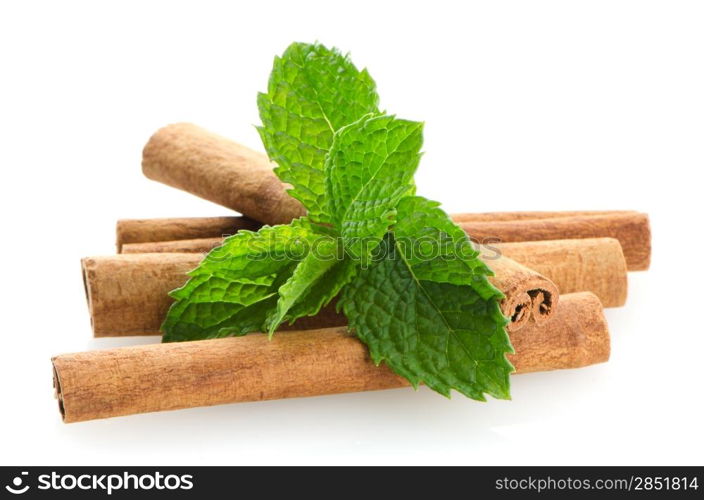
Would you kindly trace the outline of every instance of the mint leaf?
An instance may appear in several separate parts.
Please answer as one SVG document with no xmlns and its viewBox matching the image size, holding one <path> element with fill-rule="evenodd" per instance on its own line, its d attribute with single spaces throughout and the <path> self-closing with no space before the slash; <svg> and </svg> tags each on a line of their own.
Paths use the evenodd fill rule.
<svg viewBox="0 0 704 500">
<path fill-rule="evenodd" d="M 370 253 L 379 243 L 388 229 L 396 220 L 396 207 L 402 197 L 413 189 L 413 176 L 420 160 L 420 149 L 422 145 L 422 123 L 398 119 L 392 116 L 366 117 L 342 128 L 335 135 L 325 166 L 329 207 L 334 225 L 341 235 L 345 246 L 353 257 L 365 263 Z"/>
<path fill-rule="evenodd" d="M 509 377 L 512 367 L 504 355 L 512 350 L 505 330 L 506 320 L 502 315 L 496 297 L 485 299 L 471 286 L 425 280 L 418 277 L 397 247 L 393 233 L 388 233 L 380 246 L 384 256 L 368 269 L 359 273 L 354 281 L 344 289 L 341 300 L 342 307 L 351 327 L 368 347 L 373 361 L 377 364 L 385 361 L 393 371 L 406 378 L 416 387 L 422 382 L 434 390 L 448 397 L 452 388 L 475 400 L 485 400 L 484 393 L 503 399 L 509 399 Z"/>
<path fill-rule="evenodd" d="M 178 300 L 172 305 L 162 326 L 163 335 L 162 341 L 167 342 L 204 339 L 240 335 L 260 329 L 267 316 L 276 304 L 276 291 L 278 286 L 273 279 L 249 283 L 244 279 L 236 279 L 204 274 L 191 279 L 185 286 L 179 289 L 171 295 Z M 285 269 L 281 276 L 283 278 L 290 275 L 292 269 Z"/>
<path fill-rule="evenodd" d="M 257 232 L 241 231 L 225 240 L 222 246 L 211 251 L 198 267 L 189 273 L 191 279 L 181 288 L 174 291 L 170 294 L 176 301 L 171 307 L 162 326 L 164 342 L 212 338 L 243 334 L 261 329 L 276 307 L 279 289 L 293 274 L 301 260 L 307 256 L 315 240 L 319 235 L 316 228 L 305 219 L 299 219 L 288 225 L 282 226 L 264 227 Z"/>
<path fill-rule="evenodd" d="M 278 164 L 276 171 L 281 180 L 294 186 L 289 193 L 306 207 L 312 220 L 324 223 L 329 222 L 325 198 L 325 185 L 323 171 L 325 157 L 332 143 L 334 133 L 342 127 L 370 113 L 378 113 L 378 97 L 375 84 L 366 70 L 359 71 L 348 58 L 334 49 L 329 49 L 319 44 L 292 43 L 282 56 L 275 58 L 267 92 L 258 94 L 258 106 L 262 125 L 258 130 L 270 158 Z"/>
<path fill-rule="evenodd" d="M 322 236 L 316 242 L 311 252 L 302 260 L 286 283 L 279 288 L 279 298 L 275 313 L 267 320 L 267 327 L 270 336 L 286 318 L 291 324 L 297 319 L 304 316 L 312 316 L 318 313 L 323 306 L 327 305 L 354 276 L 356 266 L 348 259 L 343 259 L 344 255 L 338 250 L 336 239 Z"/>
<path fill-rule="evenodd" d="M 471 285 L 484 300 L 493 297 L 502 298 L 503 294 L 488 281 L 487 276 L 494 275 L 486 264 L 478 258 L 479 253 L 465 232 L 451 220 L 449 216 L 439 207 L 440 203 L 418 196 L 405 197 L 398 205 L 397 212 L 398 223 L 393 228 L 396 244 L 404 259 L 413 270 L 414 274 L 418 279 L 462 285 Z"/>
<path fill-rule="evenodd" d="M 264 226 L 256 232 L 242 230 L 224 240 L 222 245 L 212 250 L 199 265 L 196 269 L 189 272 L 189 276 L 196 276 L 204 274 L 224 274 L 253 278 L 275 274 L 294 260 L 299 260 L 306 256 L 319 231 L 326 230 L 322 226 L 314 225 L 307 218 L 302 217 L 287 225 Z"/>
</svg>

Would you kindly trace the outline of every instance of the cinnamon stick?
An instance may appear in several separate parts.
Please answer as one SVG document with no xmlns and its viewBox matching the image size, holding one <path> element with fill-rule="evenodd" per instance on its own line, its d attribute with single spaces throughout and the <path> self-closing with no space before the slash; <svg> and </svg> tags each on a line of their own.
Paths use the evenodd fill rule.
<svg viewBox="0 0 704 500">
<path fill-rule="evenodd" d="M 122 252 L 124 246 L 137 243 L 170 241 L 188 239 L 210 238 L 214 236 L 219 238 L 230 235 L 241 229 L 256 230 L 261 227 L 261 223 L 244 216 L 231 216 L 227 217 L 170 218 L 142 219 L 130 219 L 118 220 L 116 227 L 116 244 L 118 253 Z"/>
<path fill-rule="evenodd" d="M 214 246 L 206 247 L 208 243 L 217 246 L 222 237 L 233 234 L 237 229 L 258 230 L 262 224 L 243 216 L 224 216 L 220 217 L 161 218 L 151 219 L 124 219 L 117 222 L 116 232 L 118 252 L 133 253 L 149 253 L 149 246 L 140 247 L 136 244 L 152 242 L 166 243 L 178 240 L 204 240 L 193 251 L 208 251 Z M 635 214 L 639 212 L 627 211 L 578 211 L 532 212 L 521 212 L 458 213 L 451 216 L 456 223 L 465 222 L 483 222 L 516 221 L 583 216 L 603 216 L 625 214 Z M 129 251 L 123 245 L 130 245 Z M 212 240 L 206 243 L 206 239 Z"/>
<path fill-rule="evenodd" d="M 522 211 L 500 212 L 468 213 L 463 213 L 452 215 L 454 222 L 487 222 L 508 221 L 531 220 L 581 216 L 605 216 L 627 214 L 633 214 L 639 212 L 627 210 L 592 210 L 588 211 Z"/>
<path fill-rule="evenodd" d="M 273 165 L 264 154 L 252 150 L 192 124 L 180 123 L 167 126 L 157 131 L 150 139 L 143 151 L 142 169 L 146 177 L 186 191 L 239 212 L 267 224 L 287 223 L 305 213 L 301 204 L 286 193 L 286 185 L 279 180 L 272 170 Z"/>
<path fill-rule="evenodd" d="M 587 238 L 582 239 L 508 243 L 491 243 L 481 247 L 490 265 L 499 253 L 545 276 L 557 284 L 562 293 L 571 293 L 579 291 L 591 291 L 601 298 L 604 307 L 619 307 L 626 303 L 627 291 L 627 267 L 619 241 L 612 238 Z M 198 239 L 125 244 L 122 250 L 124 254 L 174 252 L 205 254 L 222 244 L 223 238 L 202 238 Z"/>
<path fill-rule="evenodd" d="M 126 254 L 155 253 L 197 253 L 204 254 L 221 245 L 224 238 L 220 237 L 215 238 L 181 239 L 169 241 L 158 241 L 138 243 L 127 243 L 123 244 L 119 253 Z"/>
<path fill-rule="evenodd" d="M 556 284 L 561 293 L 571 293 L 581 291 L 591 291 L 599 297 L 605 307 L 619 307 L 625 304 L 627 296 L 627 269 L 621 246 L 617 240 L 610 238 L 587 238 L 583 239 L 539 241 L 535 242 L 497 243 L 480 246 L 490 267 L 499 253 L 543 275 Z M 142 252 L 158 252 L 181 251 L 206 253 L 222 243 L 222 238 L 205 239 L 179 240 L 172 242 L 136 243 L 123 246 L 123 253 Z"/>
<path fill-rule="evenodd" d="M 84 282 L 93 332 L 96 337 L 107 336 L 126 336 L 142 334 L 157 334 L 172 300 L 167 294 L 185 283 L 187 279 L 186 273 L 196 267 L 202 258 L 197 254 L 136 254 L 111 257 L 84 258 L 81 262 Z"/>
<path fill-rule="evenodd" d="M 557 217 L 538 219 L 500 221 L 471 221 L 458 223 L 475 241 L 484 242 L 492 240 L 504 242 L 514 242 L 601 237 L 608 237 L 618 239 L 622 247 L 624 256 L 629 270 L 645 270 L 650 266 L 651 242 L 649 220 L 647 214 L 635 212 L 628 212 L 605 215 L 578 215 L 567 217 Z"/>
<path fill-rule="evenodd" d="M 385 365 L 375 366 L 369 358 L 366 347 L 342 327 L 294 331 L 276 335 L 270 342 L 265 334 L 252 334 L 241 337 L 179 343 L 146 345 L 63 355 L 52 358 L 55 388 L 63 421 L 68 423 L 140 413 L 233 403 L 395 388 L 409 386 L 408 382 L 395 374 Z M 565 295 L 553 321 L 543 326 L 533 324 L 510 335 L 516 354 L 508 356 L 518 373 L 580 367 L 608 360 L 610 349 L 608 329 L 599 300 L 591 293 Z"/>
<path fill-rule="evenodd" d="M 562 295 L 560 299 L 560 305 L 555 315 L 547 325 L 534 324 L 509 335 L 516 354 L 507 356 L 518 373 L 522 373 L 581 367 L 607 361 L 610 355 L 610 341 L 607 323 L 603 314 L 603 308 L 598 298 L 589 291 Z"/>
<path fill-rule="evenodd" d="M 83 275 L 93 331 L 96 337 L 112 336 L 157 335 L 172 301 L 167 292 L 182 286 L 187 280 L 186 273 L 197 266 L 202 258 L 200 254 L 177 253 L 167 254 L 152 253 L 148 254 L 126 254 L 102 257 L 89 257 L 82 260 Z M 536 321 L 542 322 L 551 316 L 559 297 L 558 287 L 544 276 L 503 257 L 491 263 L 496 275 L 490 279 L 507 296 L 502 302 L 502 312 L 513 320 L 508 329 L 512 331 L 525 326 L 533 316 L 533 310 L 537 311 Z M 328 308 L 314 318 L 303 318 L 295 323 L 296 328 L 304 328 L 345 325 L 345 317 Z"/>
<path fill-rule="evenodd" d="M 557 285 L 562 295 L 582 291 L 590 291 L 597 295 L 605 307 L 619 307 L 625 305 L 628 290 L 626 262 L 618 240 L 611 238 L 586 238 L 584 239 L 558 240 L 493 244 L 481 246 L 482 253 L 489 266 L 493 266 L 493 259 L 497 252 L 545 276 Z"/>
<path fill-rule="evenodd" d="M 613 211 L 609 212 L 505 212 L 474 214 L 456 214 L 451 217 L 479 243 L 495 241 L 512 242 L 609 237 L 617 239 L 621 244 L 629 270 L 643 270 L 649 267 L 651 249 L 649 220 L 647 214 L 630 211 Z M 120 225 L 134 228 L 128 245 L 123 245 L 122 251 L 126 253 L 143 253 L 161 251 L 207 252 L 220 244 L 223 234 L 233 234 L 232 225 L 227 226 L 229 218 L 223 216 L 223 225 L 229 229 L 215 228 L 207 234 L 204 229 L 196 234 L 195 228 L 207 226 L 205 222 L 201 224 L 198 219 L 190 219 L 189 225 L 195 229 L 192 233 L 182 232 L 177 238 L 163 232 L 156 224 L 141 236 L 137 225 L 128 220 L 118 222 L 118 241 L 125 241 Z M 169 228 L 169 219 L 156 219 L 161 227 Z M 186 226 L 182 221 L 188 219 L 173 219 L 175 224 Z M 188 242 L 168 241 L 182 239 L 193 240 Z M 159 241 L 158 245 L 141 243 Z M 142 227 L 150 227 L 144 222 Z"/>
<path fill-rule="evenodd" d="M 141 254 L 83 259 L 83 266 L 91 318 L 95 336 L 159 335 L 159 328 L 171 303 L 168 292 L 185 284 L 187 270 L 195 268 L 203 257 L 198 254 Z M 504 252 L 506 256 L 538 272 L 554 283 L 562 293 L 590 291 L 597 295 L 605 307 L 617 307 L 624 304 L 627 296 L 627 276 L 625 262 L 618 241 L 606 238 L 593 239 L 497 244 L 482 247 L 483 258 L 493 268 L 497 252 Z M 323 311 L 316 318 L 302 318 L 296 322 L 296 327 L 301 329 L 344 324 L 344 320 L 330 308 Z"/>
<path fill-rule="evenodd" d="M 509 258 L 502 256 L 491 262 L 491 268 L 495 275 L 489 278 L 493 285 L 503 292 L 505 296 L 501 303 L 501 309 L 503 314 L 511 320 L 506 329 L 510 332 L 517 331 L 525 327 L 531 319 L 540 325 L 552 318 L 559 301 L 559 292 L 557 286 L 544 276 L 528 268 Z"/>
</svg>

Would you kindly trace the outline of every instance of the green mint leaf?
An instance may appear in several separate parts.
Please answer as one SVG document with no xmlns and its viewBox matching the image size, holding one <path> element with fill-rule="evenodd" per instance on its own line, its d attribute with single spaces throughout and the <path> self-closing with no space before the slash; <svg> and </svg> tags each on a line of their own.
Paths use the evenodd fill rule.
<svg viewBox="0 0 704 500">
<path fill-rule="evenodd" d="M 428 263 L 420 256 L 409 257 L 408 245 L 420 245 L 428 235 L 442 235 L 445 227 L 451 231 L 445 235 L 451 239 L 453 230 L 442 221 L 432 221 L 441 214 L 430 215 L 427 223 L 439 222 L 439 228 L 419 225 L 420 216 L 411 211 L 414 222 L 407 227 L 426 237 L 413 238 L 403 231 L 406 242 L 397 241 L 395 231 L 388 233 L 375 253 L 376 260 L 369 268 L 359 272 L 354 280 L 344 289 L 340 303 L 352 329 L 367 346 L 375 363 L 386 362 L 392 370 L 408 379 L 416 387 L 422 382 L 441 394 L 449 396 L 452 388 L 475 400 L 484 400 L 485 393 L 501 399 L 509 399 L 509 375 L 513 368 L 504 355 L 513 349 L 505 330 L 506 320 L 499 308 L 500 292 L 487 283 L 484 271 L 475 272 L 480 266 L 473 262 L 476 257 L 461 257 L 467 262 L 463 268 L 448 252 L 440 251 Z M 410 208 L 418 209 L 432 203 L 422 199 L 402 203 L 398 209 L 405 216 Z"/>
<path fill-rule="evenodd" d="M 324 227 L 311 223 L 306 216 L 293 221 L 287 225 L 265 226 L 256 232 L 241 230 L 236 234 L 225 239 L 222 245 L 212 250 L 204 259 L 197 268 L 189 272 L 189 276 L 196 276 L 202 274 L 224 273 L 251 278 L 276 274 L 280 269 L 289 265 L 292 261 L 301 260 L 307 254 L 320 231 L 328 231 Z"/>
<path fill-rule="evenodd" d="M 494 275 L 487 265 L 479 258 L 479 254 L 467 235 L 440 207 L 440 203 L 418 196 L 408 196 L 397 205 L 397 223 L 393 229 L 396 245 L 418 279 L 460 285 L 471 285 L 484 300 L 493 297 L 503 298 L 503 294 L 488 281 L 487 276 Z"/>
<path fill-rule="evenodd" d="M 279 286 L 272 283 L 257 285 L 241 280 L 210 275 L 201 275 L 191 279 L 184 287 L 177 290 L 179 298 L 171 307 L 162 326 L 163 335 L 162 342 L 196 340 L 241 335 L 260 329 L 269 313 L 276 305 L 276 290 Z M 289 276 L 292 270 L 287 269 L 282 276 Z"/>
<path fill-rule="evenodd" d="M 413 177 L 419 163 L 423 123 L 398 119 L 392 116 L 385 116 L 365 117 L 352 124 L 345 126 L 336 133 L 325 166 L 329 206 L 333 223 L 342 237 L 343 243 L 353 258 L 366 263 L 371 252 L 379 243 L 391 225 L 395 224 L 397 206 L 402 197 L 414 190 Z"/>
<path fill-rule="evenodd" d="M 267 320 L 267 327 L 270 336 L 285 319 L 291 324 L 300 317 L 316 315 L 323 306 L 327 305 L 354 276 L 356 269 L 354 263 L 348 259 L 344 259 L 344 255 L 337 247 L 336 238 L 321 236 L 316 242 L 311 251 L 298 265 L 289 279 L 279 288 L 279 298 L 275 313 Z"/>
<path fill-rule="evenodd" d="M 203 339 L 245 334 L 262 328 L 277 306 L 279 288 L 292 276 L 301 260 L 305 258 L 319 234 L 314 226 L 303 217 L 288 225 L 265 227 L 256 232 L 241 231 L 225 240 L 222 246 L 211 251 L 198 267 L 189 273 L 190 279 L 183 287 L 174 291 L 170 294 L 176 301 L 171 307 L 162 326 L 164 342 Z"/>
<path fill-rule="evenodd" d="M 335 132 L 342 127 L 370 113 L 378 113 L 378 97 L 375 83 L 365 69 L 359 72 L 347 56 L 318 44 L 292 43 L 280 58 L 276 56 L 266 92 L 258 94 L 258 106 L 262 125 L 258 130 L 270 158 L 278 164 L 276 172 L 281 180 L 294 186 L 288 193 L 303 203 L 313 221 L 324 223 L 329 223 L 326 204 L 323 165 Z"/>
</svg>

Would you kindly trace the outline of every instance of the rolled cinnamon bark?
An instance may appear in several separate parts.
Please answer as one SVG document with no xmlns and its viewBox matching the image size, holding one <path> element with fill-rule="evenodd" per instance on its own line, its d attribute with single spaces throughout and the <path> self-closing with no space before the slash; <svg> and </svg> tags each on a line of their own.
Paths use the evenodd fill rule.
<svg viewBox="0 0 704 500">
<path fill-rule="evenodd" d="M 158 335 L 161 325 L 172 302 L 168 292 L 182 286 L 187 280 L 186 273 L 197 266 L 202 258 L 200 254 L 153 253 L 149 254 L 125 254 L 113 256 L 83 258 L 82 263 L 84 280 L 94 337 L 141 335 Z M 525 326 L 532 316 L 534 297 L 538 297 L 548 306 L 557 304 L 559 292 L 556 285 L 538 273 L 503 257 L 490 264 L 495 273 L 491 280 L 506 296 L 501 305 L 502 310 L 512 321 L 508 328 L 512 331 Z M 295 328 L 315 328 L 344 325 L 346 318 L 329 307 L 313 318 L 302 318 L 295 323 Z M 552 313 L 552 306 L 541 312 L 538 321 L 549 318 Z"/>
<path fill-rule="evenodd" d="M 484 258 L 491 268 L 497 252 L 545 276 L 557 285 L 561 294 L 566 294 L 583 291 L 590 291 L 599 297 L 604 307 L 619 307 L 625 305 L 628 290 L 626 262 L 618 240 L 611 238 L 586 238 L 584 239 L 558 240 L 493 244 L 481 247 Z"/>
<path fill-rule="evenodd" d="M 179 239 L 171 241 L 161 241 L 138 243 L 127 243 L 123 244 L 119 253 L 126 254 L 153 253 L 197 253 L 204 254 L 217 247 L 223 243 L 223 238 L 220 237 L 216 238 L 184 239 Z"/>
<path fill-rule="evenodd" d="M 142 251 L 137 244 L 150 242 L 171 243 L 177 245 L 176 240 L 202 240 L 193 251 L 207 251 L 216 246 L 223 236 L 229 235 L 238 229 L 257 230 L 263 224 L 243 216 L 224 216 L 222 217 L 163 218 L 151 219 L 130 219 L 118 220 L 116 229 L 118 252 L 131 253 L 148 253 L 150 247 L 146 245 Z M 560 211 L 556 212 L 510 212 L 464 213 L 455 214 L 450 217 L 456 222 L 481 222 L 516 221 L 583 216 L 603 216 L 625 214 L 635 214 L 639 212 L 627 211 Z M 122 249 L 123 245 L 130 245 L 130 250 Z M 204 250 L 208 244 L 213 245 Z M 163 251 L 176 251 L 174 250 L 159 250 Z"/>
<path fill-rule="evenodd" d="M 167 293 L 183 285 L 187 279 L 186 273 L 196 267 L 202 258 L 199 254 L 136 254 L 111 257 L 89 257 L 81 260 L 85 288 L 93 332 L 96 337 L 107 336 L 125 336 L 145 334 L 157 334 L 172 300 Z"/>
<path fill-rule="evenodd" d="M 137 243 L 171 241 L 216 237 L 220 239 L 224 237 L 236 233 L 239 229 L 258 230 L 262 224 L 244 216 L 230 216 L 228 217 L 169 218 L 143 219 L 130 219 L 118 220 L 116 227 L 116 244 L 118 253 L 123 252 L 125 245 L 131 245 Z"/>
<path fill-rule="evenodd" d="M 452 217 L 455 222 L 487 222 L 508 221 L 531 220 L 583 216 L 605 216 L 627 214 L 633 214 L 639 212 L 627 210 L 594 210 L 590 211 L 523 211 L 501 212 L 467 213 L 454 214 Z"/>
<path fill-rule="evenodd" d="M 532 270 L 505 256 L 501 256 L 489 264 L 495 275 L 489 278 L 493 285 L 503 292 L 505 296 L 501 303 L 501 309 L 504 315 L 511 320 L 506 329 L 510 332 L 519 330 L 526 326 L 532 318 L 537 324 L 542 324 L 552 318 L 559 301 L 559 292 L 557 286 L 544 276 Z"/>
<path fill-rule="evenodd" d="M 627 266 L 619 241 L 612 238 L 585 238 L 581 239 L 506 243 L 493 243 L 482 246 L 482 250 L 490 265 L 499 253 L 545 276 L 556 283 L 562 293 L 571 293 L 579 291 L 591 291 L 601 298 L 604 307 L 619 307 L 625 303 L 627 295 Z M 121 253 L 196 253 L 205 254 L 222 244 L 223 238 L 201 238 L 198 239 L 125 244 Z"/>
<path fill-rule="evenodd" d="M 516 354 L 507 356 L 519 373 L 581 367 L 607 361 L 610 355 L 610 340 L 607 323 L 603 314 L 603 308 L 598 298 L 589 291 L 562 295 L 560 299 L 560 305 L 555 315 L 549 323 L 544 325 L 532 324 L 525 328 L 509 334 Z"/>
<path fill-rule="evenodd" d="M 453 219 L 478 242 L 496 241 L 513 242 L 610 237 L 620 240 L 629 270 L 643 270 L 649 267 L 651 250 L 650 243 L 651 238 L 648 215 L 631 211 L 612 211 L 608 212 L 506 212 L 475 214 L 454 214 Z M 219 245 L 223 234 L 223 228 L 214 229 L 207 234 L 205 229 L 206 223 L 199 223 L 199 219 L 191 219 L 190 225 L 194 232 L 181 232 L 177 238 L 157 228 L 150 229 L 149 237 L 140 237 L 138 226 L 129 220 L 121 221 L 124 226 L 133 228 L 128 246 L 124 246 L 122 251 L 126 253 L 142 253 L 158 251 L 171 251 L 206 252 Z M 157 219 L 164 228 L 169 228 L 169 219 Z M 175 224 L 185 227 L 184 219 L 173 219 Z M 118 225 L 118 240 L 126 242 Z M 231 227 L 227 217 L 223 217 L 223 225 Z M 194 240 L 184 243 L 169 240 L 180 239 Z M 160 245 L 142 245 L 141 242 L 156 242 Z M 202 229 L 196 235 L 196 228 Z"/>
<path fill-rule="evenodd" d="M 177 240 L 204 239 L 221 239 L 239 229 L 240 219 L 251 221 L 252 227 L 246 227 L 242 229 L 257 230 L 262 224 L 243 216 L 223 216 L 217 217 L 165 218 L 143 219 L 126 219 L 118 220 L 116 227 L 116 242 L 119 253 L 124 251 L 125 245 L 130 245 L 153 242 L 172 242 Z"/>
<path fill-rule="evenodd" d="M 606 215 L 576 215 L 568 217 L 554 217 L 540 219 L 486 221 L 471 221 L 458 223 L 475 241 L 484 242 L 492 240 L 504 242 L 514 242 L 607 237 L 618 239 L 622 247 L 626 262 L 629 270 L 644 270 L 649 268 L 651 251 L 651 236 L 648 215 L 636 212 L 629 212 Z"/>
<path fill-rule="evenodd" d="M 252 334 L 242 337 L 179 343 L 146 345 L 64 355 L 53 357 L 54 384 L 63 421 L 68 423 L 140 413 L 233 403 L 395 388 L 408 386 L 407 381 L 396 375 L 385 365 L 375 366 L 369 358 L 366 347 L 342 327 L 325 329 L 293 331 L 276 335 L 270 342 L 264 334 Z M 553 321 L 543 326 L 533 324 L 510 335 L 516 354 L 508 356 L 518 373 L 580 367 L 609 360 L 610 344 L 608 329 L 599 300 L 591 293 L 565 295 Z"/>
<path fill-rule="evenodd" d="M 159 328 L 172 301 L 166 294 L 186 282 L 186 271 L 196 267 L 203 256 L 196 254 L 174 254 L 163 257 L 159 254 L 137 254 L 83 259 L 83 263 L 89 307 L 95 336 L 160 335 Z M 589 291 L 596 293 L 606 308 L 624 305 L 627 294 L 627 276 L 625 263 L 619 243 L 611 238 L 496 244 L 482 247 L 484 258 L 492 268 L 498 251 L 541 274 L 554 283 L 562 293 Z M 296 327 L 301 329 L 344 324 L 344 319 L 329 308 L 314 318 L 302 318 L 296 322 Z M 524 306 L 528 303 L 524 296 Z"/>
<path fill-rule="evenodd" d="M 621 246 L 617 240 L 612 238 L 586 238 L 582 239 L 488 244 L 481 247 L 485 258 L 491 266 L 499 253 L 545 276 L 557 284 L 562 293 L 571 293 L 581 291 L 591 291 L 599 297 L 605 307 L 618 307 L 624 305 L 627 297 L 627 269 Z M 162 252 L 205 253 L 222 244 L 222 238 L 200 238 L 202 239 L 124 244 L 123 253 L 147 253 Z"/>
<path fill-rule="evenodd" d="M 618 307 L 624 305 L 627 297 L 627 272 L 625 260 L 619 242 L 611 238 L 586 239 L 509 243 L 497 243 L 481 246 L 483 257 L 492 268 L 498 255 L 502 254 L 544 276 L 555 284 L 562 294 L 583 291 L 591 291 L 599 297 L 605 307 Z M 144 293 L 155 293 L 162 298 L 153 317 L 163 318 L 170 302 L 166 295 L 175 281 L 171 281 L 162 285 L 158 293 L 147 287 L 120 286 L 120 290 L 134 290 L 135 294 L 128 294 L 124 299 L 126 304 L 145 301 Z M 94 323 L 103 325 L 95 331 L 97 336 L 116 335 L 130 335 L 133 333 L 119 333 L 126 328 L 113 318 L 102 318 L 101 308 L 93 307 Z M 159 265 L 157 257 L 145 257 L 143 265 L 136 256 L 134 261 L 124 263 L 126 275 L 135 276 L 127 271 L 130 267 L 145 266 L 142 272 Z M 138 319 L 136 327 L 129 328 L 128 331 L 142 331 L 156 334 L 160 320 L 147 327 L 143 319 Z M 220 238 L 215 238 L 203 245 L 197 243 L 194 247 L 205 253 L 222 242 Z M 176 248 L 183 248 L 162 242 L 131 245 L 154 245 L 149 248 L 154 251 Z M 182 267 L 194 268 L 203 256 L 181 256 L 187 263 Z M 98 269 L 99 276 L 104 274 L 105 278 L 98 276 L 93 280 L 112 279 L 120 283 L 123 272 L 117 272 L 109 277 Z M 325 327 L 341 323 L 330 311 L 325 317 Z M 529 301 L 524 295 L 521 302 L 518 295 L 514 295 L 515 302 L 524 304 L 522 308 L 512 309 L 518 312 L 525 311 Z M 513 321 L 529 320 L 529 315 L 518 314 Z M 116 316 L 123 321 L 129 321 L 133 313 Z M 122 308 L 118 304 L 112 304 L 111 315 Z M 543 317 L 539 310 L 532 314 L 539 322 Z M 303 324 L 318 321 L 314 319 L 302 318 Z M 539 309 L 545 300 L 536 300 L 535 307 Z M 124 252 L 130 250 L 130 245 L 124 245 Z M 133 308 L 138 314 L 142 314 L 140 308 Z M 121 260 L 117 258 L 112 261 L 117 265 Z M 86 288 L 91 288 L 97 284 L 90 283 Z M 206 239 L 194 240 L 203 243 Z M 182 240 L 184 246 L 189 240 Z M 535 305 L 531 299 L 531 308 Z"/>
<path fill-rule="evenodd" d="M 159 130 L 150 138 L 143 151 L 142 169 L 146 177 L 186 191 L 239 212 L 267 224 L 287 223 L 305 213 L 301 204 L 286 193 L 286 185 L 279 180 L 272 170 L 273 165 L 264 154 L 252 150 L 192 124 L 180 123 L 167 126 Z"/>
</svg>

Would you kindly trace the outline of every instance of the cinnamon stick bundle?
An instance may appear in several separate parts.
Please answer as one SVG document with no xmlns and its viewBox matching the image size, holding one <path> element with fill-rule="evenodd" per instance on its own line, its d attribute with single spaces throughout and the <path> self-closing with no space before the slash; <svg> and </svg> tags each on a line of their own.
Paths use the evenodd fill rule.
<svg viewBox="0 0 704 500">
<path fill-rule="evenodd" d="M 200 254 L 165 254 L 152 253 L 83 258 L 82 263 L 83 275 L 94 336 L 157 335 L 172 301 L 167 292 L 182 286 L 187 280 L 186 273 L 197 266 L 202 258 Z M 513 320 L 507 330 L 512 331 L 523 327 L 532 319 L 540 323 L 548 320 L 552 315 L 559 299 L 558 287 L 551 281 L 538 273 L 506 258 L 502 257 L 491 264 L 496 276 L 489 278 L 506 296 L 501 305 L 503 313 Z M 304 328 L 345 325 L 346 321 L 343 315 L 336 314 L 332 308 L 328 308 L 314 318 L 303 318 L 295 323 L 297 328 Z"/>
<path fill-rule="evenodd" d="M 157 344 L 62 355 L 53 358 L 54 384 L 63 421 L 68 423 L 140 413 L 242 402 L 385 389 L 408 386 L 408 382 L 395 374 L 385 365 L 375 366 L 369 358 L 366 347 L 342 327 L 317 330 L 293 331 L 276 335 L 270 342 L 264 334 L 253 334 L 241 337 L 169 344 Z M 555 318 L 547 325 L 532 324 L 510 335 L 516 354 L 508 356 L 518 373 L 580 367 L 605 361 L 609 358 L 610 346 L 608 329 L 599 300 L 591 293 L 565 295 Z"/>
</svg>

